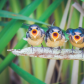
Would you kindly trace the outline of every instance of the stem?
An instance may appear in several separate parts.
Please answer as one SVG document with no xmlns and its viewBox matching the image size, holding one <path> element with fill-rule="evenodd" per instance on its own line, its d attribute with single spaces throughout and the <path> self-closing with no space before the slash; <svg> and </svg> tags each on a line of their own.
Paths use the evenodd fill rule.
<svg viewBox="0 0 84 84">
<path fill-rule="evenodd" d="M 84 58 L 83 56 L 82 58 L 82 55 L 81 50 L 75 50 L 73 53 L 73 55 L 71 49 L 62 49 L 61 53 L 60 55 L 60 50 L 59 50 L 55 48 L 53 48 L 53 54 L 52 51 L 50 48 L 46 47 L 44 47 L 44 51 L 43 52 L 41 47 L 34 47 L 33 49 L 33 53 L 31 47 L 27 47 L 29 48 L 25 48 L 21 50 L 11 49 L 7 50 L 10 51 L 12 51 L 12 53 L 18 56 L 20 56 L 18 55 L 24 56 L 37 57 L 50 59 L 61 60 L 65 60 L 63 59 L 70 60 L 82 60 L 83 62 Z"/>
</svg>

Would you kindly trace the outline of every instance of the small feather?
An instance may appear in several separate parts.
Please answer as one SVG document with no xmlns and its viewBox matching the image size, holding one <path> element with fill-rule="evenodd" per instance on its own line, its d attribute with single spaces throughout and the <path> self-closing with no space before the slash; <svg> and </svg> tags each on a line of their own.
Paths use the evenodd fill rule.
<svg viewBox="0 0 84 84">
<path fill-rule="evenodd" d="M 27 41 L 27 38 L 24 38 L 22 39 Z"/>
</svg>

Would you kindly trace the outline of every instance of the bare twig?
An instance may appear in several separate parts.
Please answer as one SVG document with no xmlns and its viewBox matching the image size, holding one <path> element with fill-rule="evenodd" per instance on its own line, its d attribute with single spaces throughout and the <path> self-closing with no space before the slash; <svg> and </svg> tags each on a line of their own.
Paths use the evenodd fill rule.
<svg viewBox="0 0 84 84">
<path fill-rule="evenodd" d="M 60 27 L 64 27 L 61 29 L 64 29 L 66 21 L 68 14 L 69 8 L 71 1 L 72 0 L 68 0 L 65 10 L 63 16 L 60 26 Z M 60 77 L 62 68 L 63 60 L 61 60 L 60 63 L 59 71 L 57 79 L 57 82 L 59 82 Z M 64 46 L 64 48 L 66 44 L 65 42 Z"/>
<path fill-rule="evenodd" d="M 77 84 L 78 82 L 78 74 L 79 62 L 78 60 L 74 60 L 73 64 L 72 75 L 71 80 L 71 84 Z M 82 27 L 83 19 L 83 15 L 81 13 L 79 23 L 79 27 Z M 83 5 L 84 7 L 84 3 L 82 3 L 82 6 L 84 9 Z M 74 82 L 74 80 L 75 80 L 75 81 Z"/>
<path fill-rule="evenodd" d="M 7 51 L 12 51 L 12 53 L 18 56 L 24 56 L 37 57 L 49 59 L 62 60 L 66 59 L 67 60 L 84 60 L 84 58 L 82 56 L 81 50 L 75 50 L 73 54 L 72 53 L 71 49 L 62 49 L 61 53 L 60 55 L 60 50 L 59 50 L 55 48 L 53 48 L 53 54 L 52 51 L 50 48 L 46 47 L 44 47 L 44 51 L 41 47 L 34 47 L 32 52 L 32 48 L 30 47 L 27 48 L 25 48 L 21 50 L 20 49 L 18 50 L 14 49 L 10 49 Z"/>
<path fill-rule="evenodd" d="M 60 28 L 63 29 L 64 29 L 67 17 L 70 5 L 71 1 L 72 0 L 68 0 L 64 13 L 60 24 Z"/>
<path fill-rule="evenodd" d="M 71 20 L 72 15 L 74 8 L 75 7 L 71 6 L 69 17 L 67 25 L 67 28 L 69 28 Z"/>
<path fill-rule="evenodd" d="M 54 67 L 56 62 L 56 60 L 50 60 L 49 63 L 46 75 L 45 82 L 46 84 L 50 84 L 51 79 L 52 77 L 53 72 L 51 71 L 54 71 Z M 49 74 L 48 75 L 48 73 L 49 73 Z"/>
<path fill-rule="evenodd" d="M 80 4 L 76 2 L 72 5 L 75 9 L 76 8 L 84 17 L 84 11 L 82 7 L 81 5 L 80 7 Z"/>
<path fill-rule="evenodd" d="M 57 82 L 59 82 L 60 77 L 62 68 L 63 60 L 61 60 L 61 65 L 60 63 L 59 71 L 60 73 L 58 75 Z"/>
<path fill-rule="evenodd" d="M 75 60 L 73 64 L 73 67 L 71 80 L 71 84 L 77 84 L 78 80 L 78 73 L 79 61 L 77 60 Z M 75 79 L 75 80 L 74 81 L 74 79 Z"/>
</svg>

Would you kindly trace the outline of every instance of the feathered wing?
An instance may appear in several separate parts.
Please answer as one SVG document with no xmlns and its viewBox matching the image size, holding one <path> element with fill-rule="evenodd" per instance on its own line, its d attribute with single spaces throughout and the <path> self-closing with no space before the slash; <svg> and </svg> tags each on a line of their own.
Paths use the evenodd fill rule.
<svg viewBox="0 0 84 84">
<path fill-rule="evenodd" d="M 84 28 L 80 27 L 77 29 L 81 30 L 81 31 L 84 37 Z"/>
<path fill-rule="evenodd" d="M 48 29 L 45 34 L 45 42 L 47 42 L 47 38 L 49 37 L 49 29 Z"/>
<path fill-rule="evenodd" d="M 26 38 L 23 38 L 23 40 L 26 40 L 26 42 L 29 37 L 29 32 L 27 30 L 26 34 Z"/>
<path fill-rule="evenodd" d="M 41 30 L 41 33 L 44 34 L 45 34 L 45 32 L 42 28 Z"/>
<path fill-rule="evenodd" d="M 29 32 L 27 30 L 26 34 L 26 38 L 30 37 L 29 36 Z"/>
</svg>

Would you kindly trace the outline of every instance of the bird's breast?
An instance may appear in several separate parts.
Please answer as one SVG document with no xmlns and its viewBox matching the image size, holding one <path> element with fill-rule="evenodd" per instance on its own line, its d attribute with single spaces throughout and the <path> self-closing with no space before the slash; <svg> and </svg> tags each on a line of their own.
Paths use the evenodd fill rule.
<svg viewBox="0 0 84 84">
<path fill-rule="evenodd" d="M 48 37 L 46 44 L 48 47 L 56 47 L 63 46 L 65 42 L 65 38 L 60 39 L 62 40 L 57 41 L 53 42 L 55 41 L 51 41 Z"/>
<path fill-rule="evenodd" d="M 82 38 L 78 43 L 74 42 L 71 38 L 71 35 L 69 38 L 70 43 L 75 47 L 82 48 L 84 47 L 84 43 Z"/>
<path fill-rule="evenodd" d="M 42 36 L 42 37 L 36 40 L 34 40 L 30 38 L 29 37 L 27 41 L 30 45 L 34 46 L 37 46 L 41 44 L 43 42 L 44 36 Z"/>
</svg>

